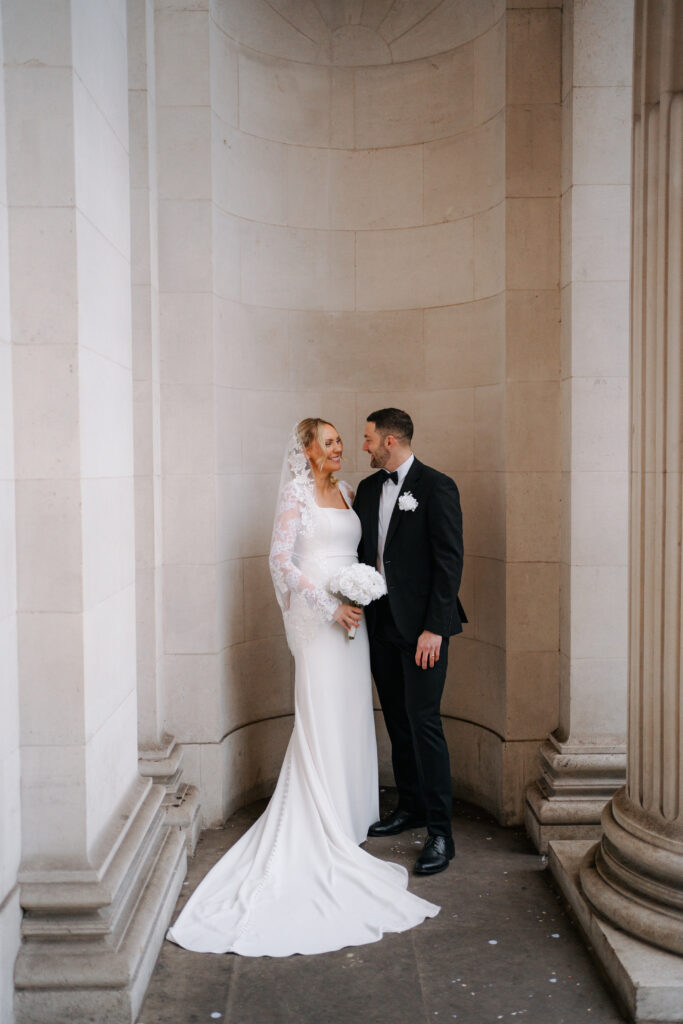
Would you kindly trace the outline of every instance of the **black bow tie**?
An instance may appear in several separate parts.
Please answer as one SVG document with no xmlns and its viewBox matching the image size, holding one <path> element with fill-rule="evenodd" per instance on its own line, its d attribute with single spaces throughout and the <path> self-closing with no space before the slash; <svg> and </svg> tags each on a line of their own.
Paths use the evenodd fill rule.
<svg viewBox="0 0 683 1024">
<path fill-rule="evenodd" d="M 387 480 L 392 480 L 394 484 L 398 484 L 398 472 L 394 471 L 390 472 L 385 470 L 386 475 L 384 481 L 383 479 L 383 484 L 387 482 Z"/>
</svg>

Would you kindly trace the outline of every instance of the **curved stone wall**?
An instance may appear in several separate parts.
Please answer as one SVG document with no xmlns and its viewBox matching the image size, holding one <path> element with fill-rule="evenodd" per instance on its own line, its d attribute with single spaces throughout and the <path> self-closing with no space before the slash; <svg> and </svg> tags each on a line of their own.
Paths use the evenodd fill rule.
<svg viewBox="0 0 683 1024">
<path fill-rule="evenodd" d="M 284 436 L 300 416 L 322 414 L 335 422 L 345 441 L 345 476 L 355 482 L 369 471 L 360 447 L 366 413 L 389 403 L 409 409 L 416 423 L 414 446 L 418 457 L 452 475 L 462 490 L 467 552 L 462 598 L 471 622 L 454 646 L 443 714 L 505 738 L 505 548 L 504 421 L 505 351 L 505 5 L 501 2 L 287 4 L 215 0 L 208 11 L 179 11 L 168 1 L 157 15 L 160 119 L 160 236 L 168 251 L 170 283 L 161 287 L 162 356 L 170 374 L 162 411 L 167 453 L 165 521 L 172 548 L 166 583 L 166 635 L 174 634 L 167 662 L 168 728 L 186 744 L 187 765 L 219 755 L 210 749 L 250 722 L 291 713 L 291 669 L 267 569 L 271 517 Z M 216 761 L 212 763 L 227 788 L 209 800 L 211 821 L 240 799 Z"/>
</svg>

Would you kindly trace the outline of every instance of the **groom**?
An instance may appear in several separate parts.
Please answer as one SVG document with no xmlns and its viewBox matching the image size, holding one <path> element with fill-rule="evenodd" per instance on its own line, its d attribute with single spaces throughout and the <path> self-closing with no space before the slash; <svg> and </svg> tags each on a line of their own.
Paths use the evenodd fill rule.
<svg viewBox="0 0 683 1024">
<path fill-rule="evenodd" d="M 392 407 L 371 413 L 367 418 L 363 450 L 369 453 L 372 467 L 379 471 L 361 481 L 353 506 L 363 525 L 358 559 L 378 569 L 386 579 L 388 595 L 366 607 L 366 616 L 370 642 L 371 666 L 391 743 L 394 775 L 399 796 L 396 811 L 370 827 L 369 836 L 391 836 L 411 828 L 427 825 L 428 837 L 414 870 L 420 874 L 432 874 L 444 870 L 455 853 L 451 829 L 452 800 L 449 755 L 441 723 L 440 702 L 446 675 L 449 636 L 459 633 L 466 618 L 458 598 L 463 562 L 462 521 L 458 489 L 450 478 L 418 461 L 410 450 L 414 426 L 408 413 Z"/>
</svg>

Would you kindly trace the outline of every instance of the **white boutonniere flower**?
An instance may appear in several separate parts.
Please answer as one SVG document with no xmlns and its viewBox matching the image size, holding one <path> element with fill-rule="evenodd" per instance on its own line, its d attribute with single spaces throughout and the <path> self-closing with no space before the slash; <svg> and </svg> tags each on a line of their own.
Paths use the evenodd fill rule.
<svg viewBox="0 0 683 1024">
<path fill-rule="evenodd" d="M 418 501 L 409 490 L 399 495 L 398 504 L 401 511 L 415 511 L 418 507 Z"/>
</svg>

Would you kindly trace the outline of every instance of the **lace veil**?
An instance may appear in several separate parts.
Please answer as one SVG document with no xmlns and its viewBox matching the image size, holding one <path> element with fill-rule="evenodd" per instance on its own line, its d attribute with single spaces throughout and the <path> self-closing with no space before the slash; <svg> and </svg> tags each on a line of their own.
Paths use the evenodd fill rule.
<svg viewBox="0 0 683 1024">
<path fill-rule="evenodd" d="M 299 639 L 305 626 L 308 633 L 313 624 L 332 620 L 339 603 L 326 589 L 301 570 L 301 559 L 297 551 L 297 540 L 301 537 L 310 537 L 313 531 L 316 505 L 315 498 L 315 485 L 309 460 L 299 439 L 295 425 L 289 435 L 282 466 L 270 551 L 269 565 L 278 602 L 282 611 L 290 647 L 293 639 L 293 626 Z"/>
</svg>

